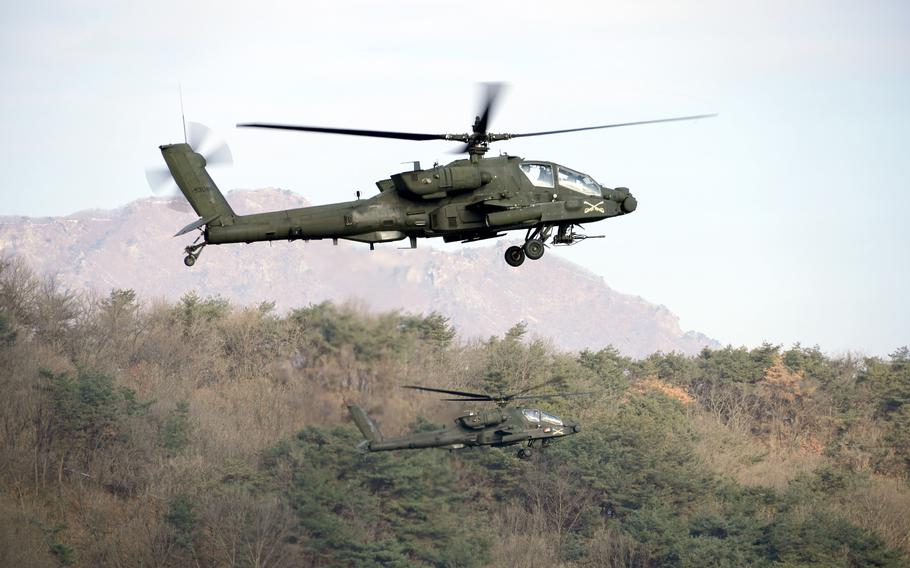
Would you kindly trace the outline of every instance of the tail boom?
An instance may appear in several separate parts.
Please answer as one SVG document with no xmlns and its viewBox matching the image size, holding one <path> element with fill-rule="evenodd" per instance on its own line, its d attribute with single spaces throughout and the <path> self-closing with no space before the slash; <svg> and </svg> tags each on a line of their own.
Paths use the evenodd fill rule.
<svg viewBox="0 0 910 568">
<path fill-rule="evenodd" d="M 383 437 L 380 431 L 373 421 L 366 414 L 361 407 L 354 405 L 349 405 L 348 408 L 353 420 L 365 438 L 368 443 L 366 447 L 372 450 L 372 445 L 383 443 Z"/>
</svg>

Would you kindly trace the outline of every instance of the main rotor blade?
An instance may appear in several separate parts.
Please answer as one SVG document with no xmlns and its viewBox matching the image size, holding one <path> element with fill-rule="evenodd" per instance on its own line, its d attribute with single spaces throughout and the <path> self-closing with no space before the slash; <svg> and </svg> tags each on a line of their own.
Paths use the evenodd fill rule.
<svg viewBox="0 0 910 568">
<path fill-rule="evenodd" d="M 485 394 L 451 390 L 409 385 L 405 385 L 400 388 L 402 388 L 447 394 L 482 400 L 493 400 L 493 397 Z"/>
<path fill-rule="evenodd" d="M 484 104 L 483 109 L 479 115 L 479 119 L 476 126 L 475 134 L 486 134 L 491 116 L 500 92 L 505 84 L 498 82 L 483 83 L 486 88 Z"/>
<path fill-rule="evenodd" d="M 546 381 L 542 383 L 536 384 L 516 392 L 502 397 L 503 399 L 510 400 L 515 398 L 519 395 L 522 395 L 533 390 L 558 382 L 562 382 L 563 381 L 562 377 L 557 377 Z"/>
<path fill-rule="evenodd" d="M 589 396 L 595 393 L 590 392 L 582 392 L 580 393 L 560 393 L 539 395 L 519 396 L 513 397 L 509 400 L 542 400 L 555 398 L 559 398 L 583 396 Z"/>
<path fill-rule="evenodd" d="M 558 130 L 503 135 L 505 139 L 523 137 L 539 136 L 599 129 L 622 127 L 636 125 L 692 120 L 715 117 L 718 114 L 707 114 L 697 115 L 641 121 L 622 123 Z M 498 135 L 490 135 L 493 137 Z"/>
<path fill-rule="evenodd" d="M 301 126 L 280 124 L 258 123 L 240 123 L 236 127 L 249 128 L 260 128 L 336 134 L 382 138 L 386 138 L 419 141 L 434 140 L 444 140 L 448 139 L 446 134 L 436 134 L 414 133 L 353 129 L 331 128 L 327 127 Z"/>
</svg>

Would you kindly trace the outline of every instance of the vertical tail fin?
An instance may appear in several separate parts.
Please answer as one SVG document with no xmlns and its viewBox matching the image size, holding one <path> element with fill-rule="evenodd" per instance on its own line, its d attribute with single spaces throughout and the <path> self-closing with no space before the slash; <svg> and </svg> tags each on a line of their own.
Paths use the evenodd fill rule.
<svg viewBox="0 0 910 568">
<path fill-rule="evenodd" d="M 234 223 L 235 214 L 205 169 L 206 162 L 204 157 L 200 154 L 195 152 L 189 144 L 172 144 L 159 147 L 174 180 L 197 214 L 208 223 L 218 218 L 220 225 L 229 225 Z"/>
<path fill-rule="evenodd" d="M 370 442 L 381 442 L 383 438 L 381 433 L 375 424 L 358 405 L 349 405 L 348 409 L 355 423 L 366 439 Z"/>
</svg>

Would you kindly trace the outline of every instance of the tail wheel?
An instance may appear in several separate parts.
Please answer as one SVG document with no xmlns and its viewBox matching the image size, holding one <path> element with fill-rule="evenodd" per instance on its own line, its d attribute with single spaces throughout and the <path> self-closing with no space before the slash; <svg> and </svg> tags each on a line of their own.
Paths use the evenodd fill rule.
<svg viewBox="0 0 910 568">
<path fill-rule="evenodd" d="M 192 267 L 201 253 L 202 249 L 206 246 L 206 242 L 200 243 L 197 242 L 192 245 L 185 247 L 185 251 L 186 255 L 184 259 L 184 264 L 188 267 Z M 203 236 L 201 234 L 197 241 Z"/>
<path fill-rule="evenodd" d="M 524 448 L 520 450 L 519 450 L 518 454 L 517 454 L 519 458 L 525 460 L 530 459 L 533 454 L 533 451 L 529 448 Z"/>
<path fill-rule="evenodd" d="M 523 250 L 528 259 L 533 260 L 540 259 L 544 255 L 545 247 L 542 241 L 538 239 L 530 239 L 524 245 Z"/>
<path fill-rule="evenodd" d="M 520 266 L 525 260 L 525 254 L 524 250 L 520 247 L 516 246 L 511 246 L 506 250 L 505 255 L 505 259 L 507 263 L 511 266 L 516 267 Z"/>
</svg>

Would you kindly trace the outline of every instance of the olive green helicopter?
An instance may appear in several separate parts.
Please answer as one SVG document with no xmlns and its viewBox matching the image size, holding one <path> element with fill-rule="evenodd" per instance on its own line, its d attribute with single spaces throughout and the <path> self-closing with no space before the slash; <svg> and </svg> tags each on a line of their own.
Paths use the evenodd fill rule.
<svg viewBox="0 0 910 568">
<path fill-rule="evenodd" d="M 150 169 L 145 172 L 153 189 L 174 181 L 199 218 L 176 233 L 177 237 L 198 229 L 200 234 L 194 243 L 185 248 L 185 265 L 193 266 L 206 245 L 283 240 L 345 239 L 375 245 L 409 238 L 410 248 L 416 248 L 418 238 L 440 237 L 446 242 L 470 242 L 504 236 L 508 231 L 525 230 L 524 245 L 507 247 L 505 262 L 517 268 L 527 259 L 539 260 L 549 245 L 571 245 L 590 237 L 581 230 L 582 225 L 634 212 L 638 203 L 626 187 L 609 188 L 596 182 L 591 176 L 549 161 L 527 160 L 514 156 L 485 157 L 491 143 L 511 139 L 637 125 L 700 119 L 715 115 L 699 115 L 525 133 L 491 133 L 487 130 L 502 84 L 488 82 L 481 112 L 475 118 L 471 133 L 433 134 L 245 122 L 237 127 L 285 130 L 419 141 L 440 140 L 462 142 L 459 152 L 469 157 L 423 170 L 415 161 L 413 171 L 400 172 L 376 183 L 380 193 L 372 197 L 345 202 L 240 216 L 234 212 L 206 170 L 206 165 L 230 161 L 232 155 L 225 144 L 205 153 L 206 128 L 192 124 L 187 142 L 159 146 L 168 169 Z"/>
<path fill-rule="evenodd" d="M 509 403 L 518 400 L 543 400 L 562 397 L 587 396 L 591 394 L 586 392 L 526 395 L 531 391 L 558 381 L 554 379 L 511 394 L 497 395 L 410 385 L 401 388 L 452 395 L 458 398 L 447 398 L 442 400 L 458 402 L 494 402 L 496 409 L 467 411 L 454 420 L 455 427 L 414 433 L 397 438 L 385 438 L 378 428 L 361 407 L 354 405 L 347 406 L 352 418 L 365 439 L 359 447 L 371 452 L 408 449 L 439 448 L 453 450 L 481 446 L 503 447 L 521 445 L 517 454 L 520 459 L 530 459 L 534 448 L 545 448 L 554 440 L 578 433 L 581 427 L 576 423 L 570 422 L 536 408 L 508 407 Z"/>
</svg>

